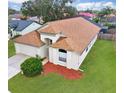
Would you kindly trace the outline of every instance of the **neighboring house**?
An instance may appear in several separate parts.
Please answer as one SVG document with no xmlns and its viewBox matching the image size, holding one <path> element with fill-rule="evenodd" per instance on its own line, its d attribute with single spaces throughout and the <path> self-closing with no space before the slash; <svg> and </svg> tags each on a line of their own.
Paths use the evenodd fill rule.
<svg viewBox="0 0 124 93">
<path fill-rule="evenodd" d="M 39 22 L 39 20 L 37 16 L 33 16 L 35 17 L 30 17 L 27 19 L 34 21 Z"/>
<path fill-rule="evenodd" d="M 39 28 L 42 26 L 42 25 L 36 22 L 29 20 L 12 20 L 10 21 L 9 22 L 9 26 L 11 30 L 11 36 L 13 37 L 17 35 L 24 35 Z"/>
<path fill-rule="evenodd" d="M 11 20 L 20 20 L 20 19 L 22 15 L 23 14 L 10 14 L 12 15 L 8 15 L 8 19 Z"/>
<path fill-rule="evenodd" d="M 28 17 L 27 21 L 28 20 L 32 20 L 33 21 L 40 22 L 42 25 L 44 21 L 43 21 L 41 17 L 39 21 L 39 18 L 36 16 L 32 17 Z"/>
<path fill-rule="evenodd" d="M 116 16 L 115 15 L 111 15 L 107 17 L 107 20 L 110 24 L 115 25 L 116 25 Z"/>
<path fill-rule="evenodd" d="M 85 58 L 88 53 L 95 42 L 97 38 L 99 32 L 101 28 L 97 26 L 89 21 L 81 17 L 74 17 L 76 18 L 71 18 L 62 20 L 54 21 L 46 23 L 46 24 L 36 31 L 34 31 L 22 36 L 15 39 L 15 43 L 16 53 L 22 53 L 30 56 L 34 56 L 38 55 L 42 57 L 47 57 L 51 63 L 64 66 L 70 69 L 73 69 L 78 70 L 81 64 Z"/>
<path fill-rule="evenodd" d="M 79 16 L 82 16 L 90 19 L 91 20 L 96 17 L 96 15 L 88 12 L 79 12 Z"/>
<path fill-rule="evenodd" d="M 112 14 L 108 14 L 110 15 L 106 15 L 100 19 L 102 19 L 102 23 L 104 26 L 107 22 L 107 24 L 112 24 L 110 25 L 116 26 L 116 15 Z"/>
</svg>

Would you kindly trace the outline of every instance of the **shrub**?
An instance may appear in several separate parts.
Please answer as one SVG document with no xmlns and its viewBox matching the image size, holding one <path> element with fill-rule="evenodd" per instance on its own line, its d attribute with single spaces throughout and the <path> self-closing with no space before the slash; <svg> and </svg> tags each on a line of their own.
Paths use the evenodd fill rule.
<svg viewBox="0 0 124 93">
<path fill-rule="evenodd" d="M 112 26 L 112 24 L 110 23 L 105 23 L 104 26 L 108 26 L 106 27 L 111 28 Z"/>
<path fill-rule="evenodd" d="M 21 65 L 21 69 L 23 72 L 25 76 L 29 76 L 29 77 L 37 75 L 41 73 L 42 69 L 42 64 L 41 60 L 40 60 L 36 58 L 32 57 L 30 58 L 25 60 Z"/>
<path fill-rule="evenodd" d="M 99 18 L 95 18 L 94 17 L 93 22 L 99 23 L 100 21 L 100 19 Z"/>
</svg>

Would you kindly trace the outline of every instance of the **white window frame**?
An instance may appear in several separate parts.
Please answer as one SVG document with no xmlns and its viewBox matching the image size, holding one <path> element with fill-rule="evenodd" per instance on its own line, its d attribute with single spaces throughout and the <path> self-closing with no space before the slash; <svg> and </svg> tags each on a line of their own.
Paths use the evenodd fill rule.
<svg viewBox="0 0 124 93">
<path fill-rule="evenodd" d="M 62 49 L 59 49 L 59 61 L 66 62 L 67 60 L 67 51 Z"/>
</svg>

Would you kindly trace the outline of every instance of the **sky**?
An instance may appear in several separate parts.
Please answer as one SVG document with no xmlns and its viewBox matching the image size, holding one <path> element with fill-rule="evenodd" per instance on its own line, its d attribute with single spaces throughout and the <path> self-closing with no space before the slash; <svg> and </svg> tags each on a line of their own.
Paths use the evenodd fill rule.
<svg viewBox="0 0 124 93">
<path fill-rule="evenodd" d="M 75 2 L 71 5 L 77 8 L 77 10 L 84 10 L 88 9 L 99 10 L 107 6 L 109 6 L 113 8 L 116 8 L 116 0 L 75 0 Z M 29 1 L 27 0 L 8 0 L 8 6 L 11 8 L 18 10 L 20 10 L 21 6 L 24 1 Z"/>
</svg>

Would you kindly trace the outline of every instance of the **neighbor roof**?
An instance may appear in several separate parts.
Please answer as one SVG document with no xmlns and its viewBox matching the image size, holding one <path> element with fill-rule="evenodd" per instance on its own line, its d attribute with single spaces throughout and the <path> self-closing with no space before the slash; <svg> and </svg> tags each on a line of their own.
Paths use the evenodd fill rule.
<svg viewBox="0 0 124 93">
<path fill-rule="evenodd" d="M 79 12 L 79 15 L 83 16 L 92 17 L 96 16 L 97 15 L 87 12 Z"/>
<path fill-rule="evenodd" d="M 69 50 L 77 52 L 82 53 L 83 51 L 94 37 L 100 30 L 101 28 L 98 26 L 92 23 L 84 18 L 80 17 L 74 17 L 76 18 L 72 18 L 61 20 L 50 22 L 46 23 L 49 24 L 45 27 L 39 29 L 38 31 L 41 33 L 47 33 L 56 34 L 62 32 L 64 34 L 65 38 L 61 38 L 55 43 L 50 46 L 56 48 L 61 48 L 67 50 Z"/>
<path fill-rule="evenodd" d="M 10 20 L 9 22 L 9 26 L 15 30 L 17 31 L 21 31 L 34 22 L 35 21 L 27 20 Z"/>
<path fill-rule="evenodd" d="M 19 37 L 14 40 L 16 43 L 20 43 L 29 45 L 37 47 L 40 47 L 45 44 L 40 40 L 40 33 L 36 31 L 32 31 L 34 32 L 31 32 L 22 36 Z"/>
<path fill-rule="evenodd" d="M 109 17 L 108 20 L 108 22 L 116 22 L 116 17 L 114 15 L 113 17 Z"/>
</svg>

